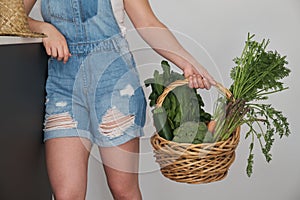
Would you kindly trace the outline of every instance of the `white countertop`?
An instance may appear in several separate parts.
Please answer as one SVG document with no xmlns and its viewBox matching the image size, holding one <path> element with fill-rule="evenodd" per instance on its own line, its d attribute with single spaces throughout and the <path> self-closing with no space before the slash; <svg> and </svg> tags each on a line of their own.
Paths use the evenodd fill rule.
<svg viewBox="0 0 300 200">
<path fill-rule="evenodd" d="M 20 37 L 6 36 L 0 36 L 0 45 L 16 44 L 33 43 L 41 43 L 42 41 L 42 39 L 40 38 L 24 38 Z"/>
</svg>

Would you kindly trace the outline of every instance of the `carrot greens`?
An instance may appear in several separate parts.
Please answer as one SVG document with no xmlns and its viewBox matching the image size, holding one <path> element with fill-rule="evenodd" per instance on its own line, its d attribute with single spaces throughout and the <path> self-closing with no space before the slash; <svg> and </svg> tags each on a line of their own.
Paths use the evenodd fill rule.
<svg viewBox="0 0 300 200">
<path fill-rule="evenodd" d="M 276 93 L 287 89 L 281 80 L 290 74 L 290 70 L 286 66 L 286 56 L 282 56 L 276 51 L 267 51 L 267 47 L 270 41 L 264 39 L 260 42 L 253 40 L 254 35 L 248 34 L 247 41 L 240 57 L 234 59 L 236 66 L 232 68 L 230 75 L 233 81 L 230 90 L 234 96 L 230 100 L 225 103 L 226 107 L 225 114 L 216 116 L 221 116 L 225 119 L 217 125 L 217 129 L 219 130 L 215 136 L 217 140 L 224 140 L 229 137 L 228 133 L 232 133 L 237 127 L 246 124 L 249 129 L 244 138 L 251 138 L 247 168 L 246 170 L 249 177 L 252 173 L 253 160 L 254 158 L 253 151 L 255 138 L 257 139 L 263 154 L 268 163 L 271 159 L 271 149 L 275 139 L 274 137 L 276 133 L 281 138 L 290 134 L 289 124 L 286 117 L 280 112 L 270 105 L 263 102 L 268 99 L 270 94 Z M 224 99 L 222 104 L 217 109 L 220 114 L 220 109 L 224 107 Z"/>
</svg>

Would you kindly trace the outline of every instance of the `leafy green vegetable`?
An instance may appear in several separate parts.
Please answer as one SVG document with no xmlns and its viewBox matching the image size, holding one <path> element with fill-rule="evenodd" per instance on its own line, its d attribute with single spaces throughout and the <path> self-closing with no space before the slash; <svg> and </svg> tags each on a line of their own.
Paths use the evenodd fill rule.
<svg viewBox="0 0 300 200">
<path fill-rule="evenodd" d="M 171 128 L 168 122 L 166 122 L 167 118 L 167 116 L 166 112 L 163 107 L 160 107 L 153 110 L 154 126 L 155 126 L 157 130 L 159 135 L 164 138 L 168 140 L 172 140 L 173 136 Z"/>
<path fill-rule="evenodd" d="M 197 134 L 199 125 L 197 122 L 186 122 L 174 130 L 174 136 L 173 140 L 174 142 L 183 143 L 192 143 L 194 140 Z"/>
<path fill-rule="evenodd" d="M 199 122 L 198 131 L 195 137 L 193 142 L 192 142 L 193 144 L 208 143 L 212 143 L 213 141 L 213 137 L 212 133 L 208 131 L 208 129 L 207 125 L 203 122 Z"/>
<path fill-rule="evenodd" d="M 174 142 L 183 143 L 188 143 L 199 144 L 205 142 L 211 142 L 212 140 L 212 134 L 209 132 L 208 131 L 206 124 L 203 122 L 199 122 L 189 121 L 182 124 L 177 128 L 174 131 L 174 136 L 173 140 Z"/>
<path fill-rule="evenodd" d="M 268 94 L 281 91 L 285 89 L 282 82 L 280 80 L 289 75 L 290 71 L 291 70 L 285 67 L 286 63 L 287 65 L 286 56 L 280 56 L 279 52 L 270 51 L 266 51 L 266 48 L 270 41 L 263 39 L 261 43 L 252 40 L 255 35 L 248 34 L 248 39 L 245 46 L 240 58 L 235 58 L 234 61 L 237 66 L 231 70 L 231 77 L 234 82 L 231 87 L 231 90 L 235 98 L 242 98 L 247 102 L 255 100 L 266 100 Z"/>
<path fill-rule="evenodd" d="M 253 151 L 255 138 L 258 140 L 263 154 L 268 162 L 271 160 L 271 154 L 270 152 L 274 142 L 274 135 L 277 134 L 281 138 L 290 134 L 289 124 L 286 117 L 279 111 L 274 108 L 269 104 L 261 103 L 267 100 L 270 94 L 276 93 L 287 89 L 281 80 L 290 74 L 290 70 L 286 66 L 286 56 L 282 56 L 276 51 L 267 51 L 266 48 L 270 41 L 263 39 L 261 43 L 253 40 L 254 36 L 249 34 L 241 56 L 234 59 L 236 66 L 231 71 L 231 76 L 233 83 L 230 88 L 233 95 L 232 99 L 226 100 L 221 98 L 215 115 L 221 119 L 217 125 L 217 133 L 215 137 L 216 140 L 226 140 L 234 130 L 243 124 L 247 125 L 249 129 L 246 134 L 245 139 L 251 137 L 247 169 L 248 176 L 252 175 L 252 170 L 254 159 Z M 225 104 L 225 111 L 222 115 L 222 108 L 223 110 Z"/>
<path fill-rule="evenodd" d="M 183 123 L 191 121 L 198 122 L 208 122 L 211 120 L 211 116 L 209 113 L 205 112 L 203 108 L 204 104 L 200 94 L 196 93 L 196 89 L 189 88 L 187 85 L 176 87 L 176 88 L 169 93 L 164 100 L 162 106 L 163 109 L 166 114 L 164 117 L 160 108 L 157 112 L 158 107 L 153 110 L 154 125 L 160 136 L 166 139 L 171 140 L 170 131 L 169 133 L 165 132 L 170 130 L 173 135 L 174 130 L 179 127 Z M 159 71 L 155 70 L 152 78 L 145 80 L 145 86 L 147 87 L 151 86 L 151 92 L 149 96 L 150 104 L 151 108 L 152 107 L 156 106 L 156 102 L 158 97 L 162 94 L 165 88 L 171 83 L 177 80 L 182 80 L 186 78 L 183 75 L 176 72 L 170 70 L 170 66 L 167 61 L 162 61 L 161 66 L 163 70 L 163 73 L 159 73 Z"/>
</svg>

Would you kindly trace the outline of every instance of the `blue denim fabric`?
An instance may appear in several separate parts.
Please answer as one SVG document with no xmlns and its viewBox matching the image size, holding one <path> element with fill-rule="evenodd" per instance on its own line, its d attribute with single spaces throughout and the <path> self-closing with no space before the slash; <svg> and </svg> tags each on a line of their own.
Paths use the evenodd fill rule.
<svg viewBox="0 0 300 200">
<path fill-rule="evenodd" d="M 66 64 L 50 57 L 48 64 L 48 77 L 46 87 L 47 96 L 44 134 L 44 140 L 61 137 L 82 137 L 87 138 L 98 145 L 106 147 L 120 145 L 132 139 L 143 135 L 143 127 L 145 123 L 146 102 L 134 61 L 126 40 L 121 34 L 118 25 L 115 20 L 111 7 L 110 0 L 91 0 L 87 1 L 79 0 L 69 0 L 65 1 L 57 0 L 42 0 L 42 13 L 45 21 L 48 21 L 58 28 L 66 37 L 70 51 L 72 55 Z M 118 122 L 119 126 L 113 127 L 111 122 Z"/>
<path fill-rule="evenodd" d="M 66 38 L 69 43 L 77 43 L 86 42 L 97 41 L 109 38 L 114 35 L 120 34 L 120 30 L 114 15 L 111 4 L 111 0 L 46 0 L 42 0 L 42 14 L 44 21 L 52 23 Z"/>
</svg>

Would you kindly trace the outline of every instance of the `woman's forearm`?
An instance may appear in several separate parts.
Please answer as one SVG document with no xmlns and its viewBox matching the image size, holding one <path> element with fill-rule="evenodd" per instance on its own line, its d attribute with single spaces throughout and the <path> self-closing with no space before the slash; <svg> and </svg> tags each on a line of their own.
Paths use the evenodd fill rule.
<svg viewBox="0 0 300 200">
<path fill-rule="evenodd" d="M 47 25 L 47 24 L 41 21 L 35 20 L 30 17 L 29 16 L 30 13 L 36 2 L 36 0 L 23 0 L 24 2 L 24 4 L 25 12 L 28 17 L 27 16 L 29 26 L 32 31 L 34 32 L 45 33 Z"/>
<path fill-rule="evenodd" d="M 45 35 L 47 24 L 45 22 L 36 20 L 31 18 L 32 17 L 28 17 L 28 23 L 30 28 L 33 32 L 37 32 L 44 33 Z"/>
<path fill-rule="evenodd" d="M 156 17 L 151 8 L 149 4 L 148 0 L 124 0 L 125 9 L 132 23 L 146 43 L 159 54 L 165 58 L 172 62 L 178 67 L 183 70 L 185 77 L 189 77 L 190 81 L 189 80 L 190 87 L 196 87 L 205 88 L 209 89 L 211 85 L 215 85 L 216 83 L 214 79 L 202 65 L 189 53 L 184 48 L 177 40 L 168 28 Z"/>
<path fill-rule="evenodd" d="M 182 67 L 187 65 L 190 64 L 194 66 L 196 66 L 199 64 L 191 54 L 185 50 L 168 28 L 162 24 L 157 24 L 153 27 L 149 26 L 150 27 L 137 28 L 137 30 L 145 42 L 149 44 L 157 53 L 166 58 L 182 69 Z"/>
<path fill-rule="evenodd" d="M 23 0 L 26 14 L 27 14 L 28 16 L 31 11 L 36 2 L 36 0 Z"/>
</svg>

